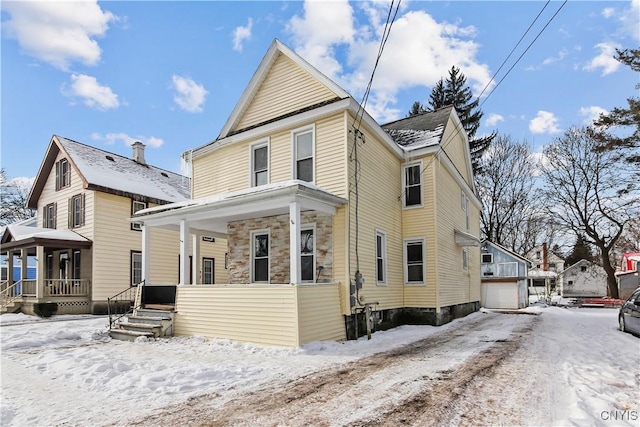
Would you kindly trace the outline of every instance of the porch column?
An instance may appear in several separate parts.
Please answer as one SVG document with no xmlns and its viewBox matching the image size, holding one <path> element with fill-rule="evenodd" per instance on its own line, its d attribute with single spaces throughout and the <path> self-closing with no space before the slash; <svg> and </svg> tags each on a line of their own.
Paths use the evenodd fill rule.
<svg viewBox="0 0 640 427">
<path fill-rule="evenodd" d="M 202 284 L 202 273 L 200 267 L 200 248 L 201 236 L 196 232 L 193 236 L 192 253 L 192 280 L 193 284 Z"/>
<path fill-rule="evenodd" d="M 142 227 L 142 267 L 142 279 L 145 285 L 148 285 L 150 281 L 150 229 L 143 224 Z"/>
<path fill-rule="evenodd" d="M 188 224 L 186 220 L 182 219 L 180 222 L 180 265 L 179 284 L 184 285 L 189 283 L 188 277 L 189 273 L 189 236 L 190 238 Z"/>
<path fill-rule="evenodd" d="M 290 216 L 290 283 L 297 284 L 301 282 L 300 247 L 300 204 L 296 201 L 292 201 L 289 206 Z"/>
<path fill-rule="evenodd" d="M 13 251 L 9 249 L 7 259 L 8 264 L 7 271 L 7 285 L 10 286 L 13 284 L 13 279 L 14 281 L 13 274 Z"/>
<path fill-rule="evenodd" d="M 36 298 L 44 298 L 45 277 L 46 271 L 46 264 L 45 262 L 46 258 L 44 246 L 36 246 L 36 257 L 37 261 L 36 274 Z"/>
<path fill-rule="evenodd" d="M 23 282 L 27 279 L 28 253 L 28 252 L 27 248 L 23 248 L 22 250 L 21 248 L 21 275 L 20 277 Z M 23 288 L 24 290 L 24 285 Z"/>
</svg>

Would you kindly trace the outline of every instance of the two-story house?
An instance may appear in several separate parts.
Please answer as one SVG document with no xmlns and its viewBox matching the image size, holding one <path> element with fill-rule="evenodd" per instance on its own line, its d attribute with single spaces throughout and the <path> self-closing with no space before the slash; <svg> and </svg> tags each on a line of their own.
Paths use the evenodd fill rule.
<svg viewBox="0 0 640 427">
<path fill-rule="evenodd" d="M 558 274 L 564 270 L 564 261 L 559 255 L 548 249 L 548 245 L 544 243 L 535 247 L 524 256 L 530 261 L 531 267 L 528 272 L 529 282 L 529 294 L 538 297 L 550 298 L 551 294 L 561 295 L 562 291 L 562 279 Z"/>
<path fill-rule="evenodd" d="M 181 254 L 188 252 L 187 234 L 208 234 L 227 241 L 229 283 L 206 286 L 191 286 L 188 277 L 189 264 L 183 255 L 176 293 L 174 330 L 177 335 L 200 335 L 292 347 L 316 340 L 341 340 L 361 335 L 368 328 L 386 328 L 405 323 L 441 324 L 479 309 L 480 296 L 479 229 L 480 203 L 476 195 L 466 135 L 453 107 L 380 126 L 347 92 L 277 40 L 270 47 L 216 140 L 184 153 L 192 168 L 192 199 L 138 211 L 133 219 L 142 223 L 142 277 L 153 284 L 155 252 L 149 250 L 149 235 L 158 228 L 178 230 Z"/>
<path fill-rule="evenodd" d="M 8 254 L 9 272 L 14 271 L 11 265 L 17 255 L 25 266 L 27 258 L 35 256 L 37 262 L 36 279 L 22 280 L 9 289 L 14 281 L 10 276 L 3 285 L 2 303 L 5 307 L 12 300 L 14 308 L 33 314 L 33 303 L 48 301 L 58 303 L 58 314 L 105 313 L 108 298 L 142 281 L 141 224 L 130 221 L 131 215 L 141 209 L 189 199 L 190 183 L 189 178 L 147 164 L 144 157 L 144 145 L 138 142 L 133 144 L 133 158 L 128 158 L 55 135 L 50 141 L 27 202 L 28 208 L 37 209 L 39 223 L 36 227 L 17 224 L 7 226 L 2 235 L 2 253 Z M 175 283 L 178 275 L 178 244 L 170 231 L 154 230 L 149 242 L 154 254 L 152 280 L 162 283 Z M 196 257 L 190 270 L 198 273 L 196 283 L 212 283 L 216 280 L 227 282 L 223 261 L 225 245 L 202 241 L 201 256 Z"/>
<path fill-rule="evenodd" d="M 528 293 L 527 286 L 529 262 L 525 258 L 506 248 L 496 243 L 486 240 L 482 242 L 481 251 L 481 303 L 483 307 L 491 309 L 516 309 L 528 307 Z"/>
</svg>

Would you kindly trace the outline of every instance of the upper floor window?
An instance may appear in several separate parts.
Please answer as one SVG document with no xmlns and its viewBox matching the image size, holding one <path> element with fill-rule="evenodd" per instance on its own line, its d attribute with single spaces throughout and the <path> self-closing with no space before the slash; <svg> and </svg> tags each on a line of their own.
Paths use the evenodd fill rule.
<svg viewBox="0 0 640 427">
<path fill-rule="evenodd" d="M 380 231 L 376 231 L 376 271 L 377 283 L 382 284 L 386 283 L 386 234 Z"/>
<path fill-rule="evenodd" d="M 131 213 L 132 215 L 141 210 L 147 208 L 147 203 L 145 202 L 140 201 L 132 200 Z M 140 222 L 132 222 L 131 225 L 131 229 L 134 230 L 141 231 L 142 229 L 142 223 Z"/>
<path fill-rule="evenodd" d="M 462 191 L 462 210 L 465 212 L 466 228 L 468 231 L 470 228 L 470 220 L 469 203 L 469 199 L 466 194 Z"/>
<path fill-rule="evenodd" d="M 489 264 L 493 263 L 493 253 L 482 253 L 481 258 L 481 262 L 484 264 Z"/>
<path fill-rule="evenodd" d="M 56 214 L 57 214 L 57 203 L 52 203 L 45 206 L 43 210 L 43 228 L 50 228 L 54 229 L 57 228 Z"/>
<path fill-rule="evenodd" d="M 506 262 L 504 263 L 497 263 L 497 276 L 502 277 L 518 277 L 518 266 L 517 262 Z"/>
<path fill-rule="evenodd" d="M 315 129 L 313 128 L 293 132 L 294 156 L 294 179 L 310 182 L 314 182 L 315 165 L 314 156 L 315 149 L 314 138 Z"/>
<path fill-rule="evenodd" d="M 70 165 L 67 159 L 60 159 L 56 164 L 56 191 L 69 186 L 71 179 L 71 172 Z"/>
<path fill-rule="evenodd" d="M 251 147 L 251 186 L 253 187 L 263 185 L 269 183 L 269 146 L 267 141 L 266 143 L 256 144 Z"/>
<path fill-rule="evenodd" d="M 422 204 L 421 166 L 422 164 L 414 164 L 410 165 L 404 166 L 403 182 L 404 190 L 404 199 L 403 197 L 404 207 L 417 206 L 421 206 Z"/>
<path fill-rule="evenodd" d="M 69 199 L 68 204 L 68 228 L 74 228 L 79 227 L 84 225 L 85 221 L 85 199 L 84 194 L 78 194 Z"/>
</svg>

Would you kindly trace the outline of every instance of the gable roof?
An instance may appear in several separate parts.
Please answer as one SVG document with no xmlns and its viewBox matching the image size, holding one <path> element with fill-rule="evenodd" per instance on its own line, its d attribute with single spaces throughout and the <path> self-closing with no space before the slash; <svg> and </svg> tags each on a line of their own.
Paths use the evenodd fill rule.
<svg viewBox="0 0 640 427">
<path fill-rule="evenodd" d="M 454 110 L 453 106 L 448 106 L 433 112 L 427 112 L 395 121 L 382 125 L 382 127 L 394 140 L 397 144 L 405 150 L 412 150 L 440 144 L 444 130 Z"/>
<path fill-rule="evenodd" d="M 77 142 L 70 139 L 54 135 L 51 140 L 28 199 L 27 206 L 31 208 L 37 208 L 37 202 L 44 188 L 46 182 L 54 166 L 55 160 L 60 151 L 65 155 L 82 180 L 83 188 L 127 197 L 140 199 L 159 204 L 181 201 L 190 198 L 190 181 L 187 177 L 147 164 L 141 164 L 129 158 Z"/>
<path fill-rule="evenodd" d="M 52 229 L 12 224 L 7 226 L 2 233 L 0 240 L 2 244 L 3 250 L 24 247 L 30 245 L 45 244 L 51 247 L 90 247 L 93 242 L 72 230 Z"/>
<path fill-rule="evenodd" d="M 267 76 L 271 68 L 280 55 L 285 55 L 297 65 L 313 76 L 317 80 L 325 86 L 336 95 L 336 98 L 344 99 L 350 97 L 348 93 L 338 85 L 277 39 L 274 39 L 251 79 L 224 125 L 217 139 L 221 139 L 229 136 L 235 126 L 240 120 L 244 112 L 259 89 L 261 84 Z"/>
<path fill-rule="evenodd" d="M 520 255 L 501 245 L 486 239 L 482 241 L 482 245 L 487 244 L 488 244 L 501 251 L 508 254 L 513 257 L 522 261 L 524 261 L 528 268 L 528 265 L 530 261 L 524 257 Z"/>
<path fill-rule="evenodd" d="M 581 259 L 570 266 L 566 268 L 561 272 L 560 271 L 559 275 L 562 275 L 571 270 L 576 268 L 580 266 L 593 267 L 593 266 L 601 268 L 604 272 L 604 268 L 595 263 L 585 259 Z"/>
</svg>

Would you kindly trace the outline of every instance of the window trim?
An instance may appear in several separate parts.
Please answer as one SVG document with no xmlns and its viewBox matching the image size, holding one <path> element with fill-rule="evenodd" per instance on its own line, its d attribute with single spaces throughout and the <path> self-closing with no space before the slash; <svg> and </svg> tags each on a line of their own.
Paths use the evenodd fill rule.
<svg viewBox="0 0 640 427">
<path fill-rule="evenodd" d="M 403 258 L 404 280 L 404 286 L 426 286 L 426 247 L 425 238 L 421 237 L 417 237 L 415 238 L 407 238 L 403 239 Z M 420 243 L 422 246 L 422 265 L 423 281 L 408 281 L 408 261 L 407 246 L 411 243 Z"/>
<path fill-rule="evenodd" d="M 271 162 L 270 161 L 270 138 L 266 138 L 251 144 L 250 143 L 249 149 L 250 163 L 250 180 L 249 178 L 250 187 L 256 187 L 258 186 L 256 178 L 255 163 L 255 155 L 254 157 L 255 150 L 266 147 L 267 151 L 267 166 L 266 170 L 267 174 L 267 180 L 266 184 L 270 183 Z"/>
<path fill-rule="evenodd" d="M 131 199 L 131 215 L 133 216 L 136 212 L 140 210 L 145 209 L 148 207 L 148 203 L 144 201 L 137 200 Z M 140 222 L 131 222 L 130 227 L 131 230 L 138 231 L 142 231 L 142 223 Z M 144 207 L 140 209 L 135 210 L 135 206 L 136 202 L 141 204 L 145 206 Z"/>
<path fill-rule="evenodd" d="M 423 161 L 421 160 L 409 162 L 402 165 L 402 189 L 401 187 L 402 195 L 402 206 L 403 210 L 416 209 L 424 207 L 424 180 L 423 178 L 424 174 L 423 165 Z M 406 195 L 407 187 L 407 177 L 406 170 L 411 167 L 415 167 L 418 166 L 420 173 L 420 204 L 407 205 L 407 193 Z"/>
<path fill-rule="evenodd" d="M 496 266 L 496 277 L 510 277 L 508 278 L 514 277 L 518 277 L 519 272 L 518 263 L 517 261 L 509 261 L 507 262 L 497 263 Z M 501 272 L 501 266 L 505 266 L 507 265 L 515 265 L 515 275 L 506 275 L 500 274 Z"/>
<path fill-rule="evenodd" d="M 462 209 L 465 213 L 465 220 L 466 230 L 469 231 L 470 229 L 470 220 L 469 203 L 469 199 L 463 189 L 462 192 Z"/>
<path fill-rule="evenodd" d="M 73 250 L 72 253 L 72 278 L 75 280 L 80 280 L 82 275 L 82 271 L 81 268 L 82 262 L 81 258 L 82 258 L 80 250 Z M 76 256 L 77 254 L 78 258 L 76 260 Z"/>
<path fill-rule="evenodd" d="M 202 260 L 202 278 L 201 282 L 206 285 L 211 284 L 215 284 L 215 258 L 211 257 L 203 257 Z M 205 263 L 209 261 L 211 261 L 211 283 L 206 283 L 205 280 Z"/>
<path fill-rule="evenodd" d="M 136 285 L 144 280 L 142 276 L 142 251 L 132 250 L 130 252 L 130 286 L 132 286 Z M 134 278 L 134 256 L 139 254 L 140 258 L 140 281 L 137 283 L 135 283 Z"/>
<path fill-rule="evenodd" d="M 44 206 L 43 217 L 43 228 L 57 229 L 57 203 L 53 202 L 55 203 L 50 203 Z"/>
<path fill-rule="evenodd" d="M 481 264 L 485 265 L 488 264 L 493 264 L 493 256 L 494 254 L 490 252 L 484 252 L 482 253 L 481 254 Z M 490 260 L 487 262 L 483 261 L 485 256 L 489 256 Z"/>
<path fill-rule="evenodd" d="M 68 216 L 68 228 L 72 229 L 84 226 L 85 224 L 85 197 L 84 193 L 80 193 L 73 196 L 69 199 Z M 78 216 L 78 220 L 76 223 L 76 201 L 79 208 Z"/>
<path fill-rule="evenodd" d="M 315 184 L 316 180 L 316 133 L 315 122 L 313 124 L 295 129 L 290 132 L 291 136 L 292 151 L 292 176 L 294 180 L 298 180 L 297 171 L 297 164 L 299 160 L 297 157 L 297 143 L 296 136 L 304 134 L 311 133 L 312 147 L 312 179 L 311 183 Z"/>
<path fill-rule="evenodd" d="M 316 223 L 310 223 L 308 224 L 302 224 L 300 228 L 300 235 L 304 231 L 312 230 L 313 234 L 313 250 L 311 255 L 303 255 L 306 256 L 311 256 L 313 259 L 313 263 L 312 280 L 303 280 L 302 277 L 302 248 L 300 248 L 300 260 L 299 260 L 301 268 L 300 283 L 315 283 L 316 278 L 317 266 L 317 252 L 316 248 L 317 240 Z"/>
<path fill-rule="evenodd" d="M 71 182 L 71 169 L 70 164 L 67 158 L 62 158 L 55 163 L 55 191 L 61 190 L 70 186 Z M 63 172 L 63 165 L 66 166 L 66 170 Z"/>
<path fill-rule="evenodd" d="M 375 260 L 376 282 L 377 285 L 383 286 L 387 284 L 387 242 L 386 233 L 379 229 L 375 229 L 374 237 L 375 251 Z M 379 280 L 378 260 L 382 260 L 382 280 Z M 381 239 L 381 245 L 382 255 L 378 254 L 378 237 L 382 238 Z"/>
<path fill-rule="evenodd" d="M 250 233 L 250 277 L 251 283 L 263 283 L 270 284 L 271 245 L 270 227 L 265 229 L 253 230 Z M 254 241 L 255 237 L 260 235 L 267 235 L 268 243 L 267 268 L 267 281 L 255 281 L 255 246 Z"/>
<path fill-rule="evenodd" d="M 462 267 L 464 271 L 468 271 L 469 269 L 469 253 L 467 248 L 465 246 L 462 250 Z"/>
</svg>

